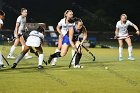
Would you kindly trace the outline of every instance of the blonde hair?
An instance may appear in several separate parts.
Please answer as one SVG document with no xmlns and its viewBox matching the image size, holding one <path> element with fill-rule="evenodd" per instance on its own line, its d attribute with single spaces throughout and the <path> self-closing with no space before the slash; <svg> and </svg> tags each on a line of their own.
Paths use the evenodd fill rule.
<svg viewBox="0 0 140 93">
<path fill-rule="evenodd" d="M 66 10 L 64 13 L 64 17 L 66 17 L 66 14 L 69 12 L 74 12 L 71 10 Z"/>
<path fill-rule="evenodd" d="M 124 16 L 127 20 L 127 15 L 125 14 L 122 14 L 120 17 Z"/>
</svg>

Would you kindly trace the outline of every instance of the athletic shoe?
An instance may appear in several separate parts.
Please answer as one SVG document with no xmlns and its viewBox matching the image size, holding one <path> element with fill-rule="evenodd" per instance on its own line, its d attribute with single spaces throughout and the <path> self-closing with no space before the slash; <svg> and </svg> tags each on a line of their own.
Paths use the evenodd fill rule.
<svg viewBox="0 0 140 93">
<path fill-rule="evenodd" d="M 43 67 L 44 66 L 40 65 L 39 64 L 38 69 L 43 69 Z"/>
<path fill-rule="evenodd" d="M 1 66 L 0 64 L 0 68 L 6 68 L 6 67 L 3 63 Z"/>
<path fill-rule="evenodd" d="M 33 57 L 31 56 L 25 56 L 25 59 L 31 59 Z"/>
<path fill-rule="evenodd" d="M 51 65 L 54 66 L 56 66 L 56 61 L 53 61 Z"/>
<path fill-rule="evenodd" d="M 12 69 L 16 68 L 17 64 L 18 63 L 14 63 L 12 67 L 11 66 Z"/>
<path fill-rule="evenodd" d="M 76 65 L 72 67 L 76 68 L 83 68 L 83 66 L 79 65 Z"/>
<path fill-rule="evenodd" d="M 123 58 L 121 57 L 119 57 L 119 61 L 123 61 Z"/>
<path fill-rule="evenodd" d="M 7 58 L 10 59 L 15 59 L 15 57 L 13 56 L 9 56 L 8 54 Z"/>
<path fill-rule="evenodd" d="M 134 57 L 130 56 L 129 55 L 128 60 L 134 61 L 136 59 Z"/>
<path fill-rule="evenodd" d="M 49 65 L 50 64 L 53 58 L 50 56 L 48 60 Z"/>
</svg>

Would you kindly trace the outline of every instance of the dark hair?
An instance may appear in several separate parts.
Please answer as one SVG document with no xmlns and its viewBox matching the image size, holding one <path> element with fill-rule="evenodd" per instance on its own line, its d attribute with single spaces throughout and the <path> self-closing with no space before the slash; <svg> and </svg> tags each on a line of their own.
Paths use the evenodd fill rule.
<svg viewBox="0 0 140 93">
<path fill-rule="evenodd" d="M 1 10 L 0 9 L 0 14 L 1 16 L 5 16 L 5 13 Z"/>
<path fill-rule="evenodd" d="M 24 8 L 21 8 L 21 12 L 23 12 L 23 11 L 28 9 Z"/>
<path fill-rule="evenodd" d="M 73 23 L 78 24 L 76 23 L 81 22 L 83 21 L 79 18 L 75 17 L 74 18 L 70 18 L 68 21 L 69 23 Z"/>
<path fill-rule="evenodd" d="M 42 26 L 39 26 L 37 29 L 38 32 L 43 33 L 44 33 L 44 29 L 45 30 Z"/>
</svg>

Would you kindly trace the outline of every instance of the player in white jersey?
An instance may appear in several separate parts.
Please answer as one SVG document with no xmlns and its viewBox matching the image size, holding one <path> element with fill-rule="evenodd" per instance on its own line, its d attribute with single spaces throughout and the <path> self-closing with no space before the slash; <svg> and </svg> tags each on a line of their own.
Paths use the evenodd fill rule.
<svg viewBox="0 0 140 93">
<path fill-rule="evenodd" d="M 5 14 L 1 9 L 0 11 L 0 30 L 2 30 L 3 26 L 3 20 L 5 16 Z M 5 68 L 7 66 L 4 66 L 2 58 L 2 54 L 0 50 L 0 68 Z"/>
<path fill-rule="evenodd" d="M 28 51 L 29 51 L 30 47 L 35 47 L 35 49 L 39 52 L 38 65 L 38 69 L 39 69 L 43 68 L 42 64 L 44 57 L 42 46 L 41 46 L 43 42 L 44 36 L 44 28 L 40 26 L 39 26 L 37 30 L 35 30 L 31 31 L 28 38 L 27 39 L 26 44 L 24 49 L 19 55 L 15 62 L 11 68 L 15 68 L 20 61 Z"/>
<path fill-rule="evenodd" d="M 16 37 L 14 44 L 11 48 L 9 53 L 7 57 L 8 58 L 14 59 L 15 57 L 13 55 L 15 49 L 18 44 L 21 43 L 22 45 L 22 51 L 24 49 L 25 43 L 23 36 L 23 31 L 27 30 L 26 23 L 27 9 L 26 8 L 22 8 L 21 11 L 21 15 L 17 18 L 16 25 L 14 33 L 15 39 Z M 25 55 L 25 59 L 33 58 L 31 57 L 33 56 L 29 56 L 28 53 Z"/>
<path fill-rule="evenodd" d="M 115 37 L 120 37 L 118 38 L 119 46 L 119 61 L 122 61 L 123 59 L 122 53 L 123 49 L 123 40 L 125 40 L 128 45 L 128 55 L 129 53 L 128 59 L 131 60 L 135 60 L 135 59 L 132 55 L 132 46 L 131 39 L 128 32 L 128 26 L 131 26 L 135 28 L 136 30 L 136 34 L 139 35 L 140 33 L 138 27 L 134 24 L 128 20 L 127 19 L 127 15 L 126 14 L 122 14 L 120 18 L 120 21 L 117 22 L 116 27 L 115 33 Z"/>
<path fill-rule="evenodd" d="M 62 45 L 63 37 L 67 34 L 69 27 L 73 26 L 73 23 L 69 23 L 70 18 L 74 17 L 73 16 L 73 11 L 71 10 L 66 10 L 64 13 L 64 17 L 65 18 L 61 19 L 56 28 L 59 34 L 58 47 L 55 52 L 56 54 L 56 52 L 60 52 Z M 57 61 L 57 57 L 56 59 L 55 57 L 52 63 L 52 66 L 55 66 Z M 74 53 L 74 52 L 72 49 L 72 57 Z M 74 64 L 74 59 L 73 62 Z"/>
</svg>

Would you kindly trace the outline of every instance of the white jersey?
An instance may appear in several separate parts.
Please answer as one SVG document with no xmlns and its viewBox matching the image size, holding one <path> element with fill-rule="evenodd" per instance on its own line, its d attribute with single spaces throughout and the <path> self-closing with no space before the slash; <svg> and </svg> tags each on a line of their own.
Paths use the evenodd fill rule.
<svg viewBox="0 0 140 93">
<path fill-rule="evenodd" d="M 40 38 L 43 39 L 44 39 L 44 35 L 41 33 L 37 31 L 33 30 L 34 31 L 31 31 L 29 35 L 31 36 L 35 36 Z"/>
<path fill-rule="evenodd" d="M 3 25 L 3 20 L 0 19 L 0 25 Z M 2 28 L 1 26 L 0 31 Z"/>
<path fill-rule="evenodd" d="M 16 22 L 19 23 L 19 26 L 18 33 L 21 34 L 23 33 L 21 32 L 25 30 L 26 18 L 27 17 L 18 16 L 20 17 L 18 17 Z"/>
<path fill-rule="evenodd" d="M 125 24 L 122 24 L 121 21 L 118 21 L 116 25 L 116 29 L 117 27 L 119 29 L 118 36 L 128 36 L 128 26 L 134 26 L 134 24 L 128 20 L 127 20 Z"/>
<path fill-rule="evenodd" d="M 0 24 L 3 25 L 3 20 L 0 19 Z"/>
<path fill-rule="evenodd" d="M 61 31 L 64 37 L 67 33 L 69 28 L 70 27 L 74 25 L 70 23 L 66 24 L 66 18 L 62 18 L 64 19 L 61 19 L 59 23 L 57 24 L 62 27 L 61 30 Z"/>
<path fill-rule="evenodd" d="M 44 39 L 44 35 L 43 34 L 39 32 L 34 30 L 35 31 L 31 31 L 29 35 L 31 35 L 27 38 L 26 45 L 28 46 L 39 47 L 40 46 L 42 42 L 41 43 L 41 39 Z"/>
</svg>

